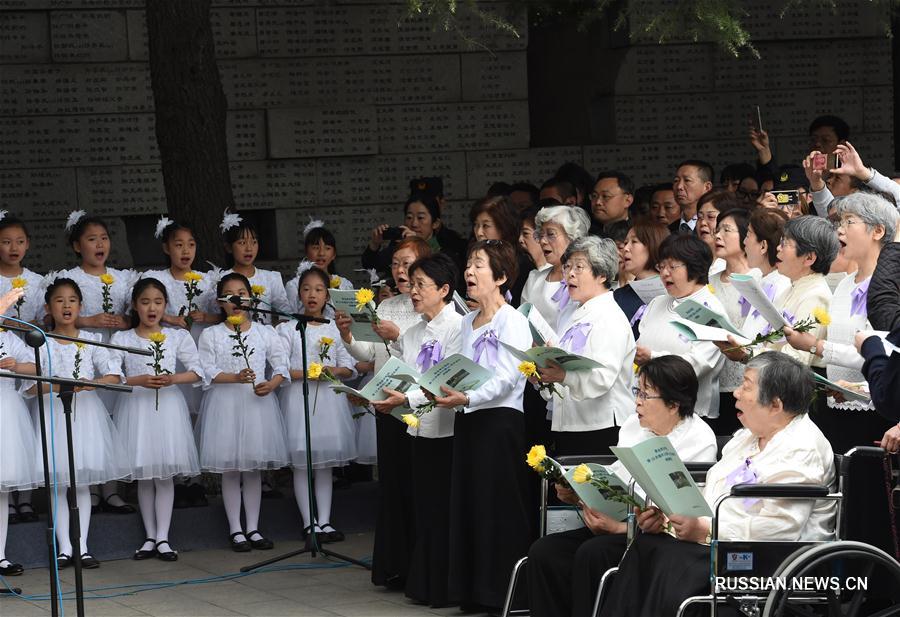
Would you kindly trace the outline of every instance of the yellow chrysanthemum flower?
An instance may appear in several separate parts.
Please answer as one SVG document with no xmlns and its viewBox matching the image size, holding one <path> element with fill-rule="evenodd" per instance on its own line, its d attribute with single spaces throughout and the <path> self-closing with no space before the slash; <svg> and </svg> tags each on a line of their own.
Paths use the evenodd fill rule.
<svg viewBox="0 0 900 617">
<path fill-rule="evenodd" d="M 529 378 L 538 375 L 537 368 L 535 363 L 530 361 L 523 361 L 518 365 L 518 369 L 525 377 Z"/>
<path fill-rule="evenodd" d="M 419 418 L 412 414 L 405 414 L 400 417 L 408 426 L 415 428 L 419 427 Z"/>
<path fill-rule="evenodd" d="M 103 274 L 99 277 L 99 278 L 101 282 L 105 285 L 111 285 L 113 284 L 115 279 L 114 278 L 111 274 L 107 273 Z"/>
<path fill-rule="evenodd" d="M 640 367 L 637 363 L 633 363 L 633 373 L 636 374 L 640 371 Z"/>
<path fill-rule="evenodd" d="M 186 281 L 199 281 L 203 278 L 202 274 L 192 271 L 188 271 L 190 272 L 185 273 L 184 277 Z"/>
<path fill-rule="evenodd" d="M 340 277 L 336 276 L 335 276 L 331 278 L 330 283 L 330 288 L 334 289 L 338 289 L 341 285 L 341 281 Z"/>
<path fill-rule="evenodd" d="M 711 284 L 707 284 L 707 288 L 710 293 L 714 295 L 716 294 L 715 289 Z"/>
<path fill-rule="evenodd" d="M 592 479 L 593 473 L 591 469 L 585 464 L 579 464 L 575 469 L 572 477 L 575 482 L 580 484 L 588 482 Z"/>
<path fill-rule="evenodd" d="M 161 332 L 153 332 L 148 337 L 151 342 L 156 343 L 163 343 L 166 339 L 166 335 Z"/>
<path fill-rule="evenodd" d="M 260 296 L 264 294 L 266 290 L 265 286 L 259 285 L 251 285 L 251 293 L 255 296 Z"/>
<path fill-rule="evenodd" d="M 370 289 L 366 288 L 362 288 L 357 291 L 355 295 L 357 310 L 363 310 L 368 304 L 374 300 L 374 292 Z"/>
<path fill-rule="evenodd" d="M 231 315 L 226 318 L 226 321 L 233 326 L 238 326 L 242 324 L 245 318 L 241 315 Z"/>
<path fill-rule="evenodd" d="M 85 344 L 81 342 L 75 342 L 74 344 L 77 349 L 80 350 L 84 349 L 85 348 Z"/>
<path fill-rule="evenodd" d="M 542 467 L 542 464 L 547 455 L 545 447 L 542 445 L 534 445 L 527 454 L 526 461 L 528 465 L 534 469 L 538 469 Z"/>
<path fill-rule="evenodd" d="M 321 347 L 322 346 L 326 346 L 326 345 L 330 346 L 334 344 L 334 339 L 333 339 L 329 337 L 322 336 L 324 337 L 321 337 L 319 342 Z"/>
<path fill-rule="evenodd" d="M 308 379 L 317 380 L 322 375 L 323 367 L 320 363 L 311 363 L 308 367 L 307 371 L 307 375 Z"/>
<path fill-rule="evenodd" d="M 812 314 L 814 318 L 818 323 L 822 325 L 827 326 L 831 323 L 831 319 L 830 315 L 827 310 L 823 307 L 818 307 L 812 310 Z"/>
<path fill-rule="evenodd" d="M 19 277 L 15 277 L 17 278 L 12 279 L 11 284 L 12 289 L 21 289 L 26 287 L 27 283 L 26 279 Z"/>
</svg>

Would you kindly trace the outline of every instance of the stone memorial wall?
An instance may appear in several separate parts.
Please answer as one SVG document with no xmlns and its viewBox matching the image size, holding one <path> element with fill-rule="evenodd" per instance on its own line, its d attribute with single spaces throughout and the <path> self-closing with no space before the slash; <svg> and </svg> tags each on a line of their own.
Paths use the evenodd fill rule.
<svg viewBox="0 0 900 617">
<path fill-rule="evenodd" d="M 270 211 L 277 226 L 277 267 L 290 272 L 302 251 L 302 229 L 311 216 L 323 218 L 339 239 L 339 271 L 350 274 L 375 223 L 398 224 L 409 178 L 425 175 L 442 175 L 449 203 L 444 218 L 452 228 L 466 232 L 468 207 L 495 180 L 542 182 L 564 161 L 579 162 L 592 172 L 618 167 L 643 183 L 669 180 L 675 162 L 689 156 L 709 159 L 716 167 L 753 157 L 745 138 L 747 117 L 759 105 L 780 162 L 797 161 L 806 146 L 805 126 L 818 113 L 843 115 L 854 127 L 854 143 L 876 167 L 893 171 L 893 95 L 890 41 L 884 36 L 886 19 L 863 0 L 841 4 L 841 17 L 822 9 L 794 12 L 782 22 L 764 0 L 748 0 L 749 24 L 762 59 L 726 57 L 713 44 L 678 41 L 659 47 L 632 31 L 630 45 L 614 45 L 604 52 L 602 94 L 591 102 L 592 134 L 604 134 L 603 142 L 561 147 L 530 148 L 526 16 L 515 11 L 516 2 L 484 4 L 516 25 L 521 38 L 492 30 L 471 13 L 461 16 L 458 31 L 445 32 L 423 19 L 406 19 L 404 2 L 367 0 L 213 0 L 212 21 L 219 68 L 229 107 L 227 128 L 232 182 L 238 208 Z M 72 257 L 61 241 L 65 214 L 77 207 L 111 218 L 117 265 L 131 265 L 127 237 L 150 233 L 129 224 L 136 217 L 165 213 L 166 201 L 156 144 L 144 0 L 0 0 L 0 206 L 32 222 L 33 240 L 28 264 L 41 270 L 71 265 Z"/>
</svg>

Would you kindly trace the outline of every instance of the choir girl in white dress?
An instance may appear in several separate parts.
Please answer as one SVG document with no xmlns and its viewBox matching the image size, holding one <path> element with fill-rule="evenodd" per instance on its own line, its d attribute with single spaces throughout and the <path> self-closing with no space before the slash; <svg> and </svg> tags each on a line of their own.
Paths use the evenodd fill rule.
<svg viewBox="0 0 900 617">
<path fill-rule="evenodd" d="M 304 254 L 305 258 L 298 267 L 296 275 L 289 281 L 285 285 L 288 303 L 293 313 L 303 313 L 303 308 L 298 291 L 300 277 L 311 264 L 325 271 L 329 276 L 329 288 L 334 289 L 349 290 L 353 289 L 353 282 L 343 277 L 335 274 L 334 263 L 337 256 L 337 249 L 336 240 L 332 232 L 327 229 L 322 220 L 311 220 L 304 229 Z M 324 316 L 331 319 L 335 312 L 330 305 L 325 307 Z"/>
</svg>

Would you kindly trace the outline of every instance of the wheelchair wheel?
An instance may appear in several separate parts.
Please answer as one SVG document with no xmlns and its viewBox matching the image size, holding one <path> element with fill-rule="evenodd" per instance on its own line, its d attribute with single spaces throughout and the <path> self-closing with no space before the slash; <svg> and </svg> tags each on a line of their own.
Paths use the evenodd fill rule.
<svg viewBox="0 0 900 617">
<path fill-rule="evenodd" d="M 785 583 L 770 590 L 762 613 L 762 617 L 814 616 L 841 617 L 858 617 L 869 616 L 886 617 L 894 615 L 900 616 L 900 564 L 892 557 L 877 547 L 854 541 L 838 541 L 804 547 L 793 554 L 781 565 L 775 575 L 775 580 Z"/>
</svg>

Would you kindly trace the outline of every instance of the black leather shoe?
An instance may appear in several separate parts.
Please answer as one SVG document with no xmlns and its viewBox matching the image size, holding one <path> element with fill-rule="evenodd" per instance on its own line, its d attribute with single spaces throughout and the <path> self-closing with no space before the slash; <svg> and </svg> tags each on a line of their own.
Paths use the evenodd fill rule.
<svg viewBox="0 0 900 617">
<path fill-rule="evenodd" d="M 13 525 L 18 523 L 20 519 L 19 520 L 18 510 L 14 504 L 10 503 L 8 506 L 8 525 Z"/>
<path fill-rule="evenodd" d="M 322 531 L 320 535 L 323 542 L 331 543 L 344 541 L 345 535 L 341 532 L 337 530 L 329 523 L 320 526 Z"/>
<path fill-rule="evenodd" d="M 119 494 L 113 493 L 107 498 L 101 500 L 100 509 L 104 512 L 119 514 L 131 514 L 136 512 L 135 508 L 131 505 L 127 503 L 123 503 L 123 505 L 117 506 L 109 503 L 109 499 Z"/>
<path fill-rule="evenodd" d="M 38 516 L 35 512 L 31 503 L 25 502 L 18 504 L 18 521 L 24 523 L 38 521 Z"/>
<path fill-rule="evenodd" d="M 236 538 L 238 536 L 247 536 L 242 532 L 236 532 L 230 535 L 231 547 L 234 552 L 247 552 L 251 551 L 251 545 L 246 539 L 242 541 L 237 541 Z"/>
<path fill-rule="evenodd" d="M 160 560 L 168 562 L 173 562 L 178 560 L 178 553 L 172 549 L 167 540 L 163 540 L 156 543 L 156 550 L 157 556 Z M 160 546 L 164 544 L 167 545 L 170 550 L 165 552 L 160 550 Z"/>
<path fill-rule="evenodd" d="M 81 555 L 81 562 L 82 568 L 87 569 L 96 569 L 100 567 L 100 562 L 94 557 L 89 553 L 85 553 Z"/>
<path fill-rule="evenodd" d="M 24 571 L 22 564 L 13 563 L 6 559 L 2 559 L 0 562 L 0 576 L 14 576 L 21 575 Z"/>
<path fill-rule="evenodd" d="M 133 560 L 144 560 L 149 559 L 157 555 L 157 551 L 155 548 L 147 550 L 140 549 L 134 552 L 133 556 Z M 146 538 L 144 543 L 155 543 L 154 539 L 150 538 Z"/>
<path fill-rule="evenodd" d="M 248 538 L 253 549 L 262 550 L 269 550 L 274 548 L 274 543 L 260 534 L 257 530 L 247 532 L 246 537 Z M 259 539 L 255 540 L 251 539 L 253 535 L 258 535 Z"/>
<path fill-rule="evenodd" d="M 70 555 L 63 553 L 59 553 L 57 557 L 57 568 L 62 569 L 66 568 L 71 565 L 72 559 Z"/>
</svg>

